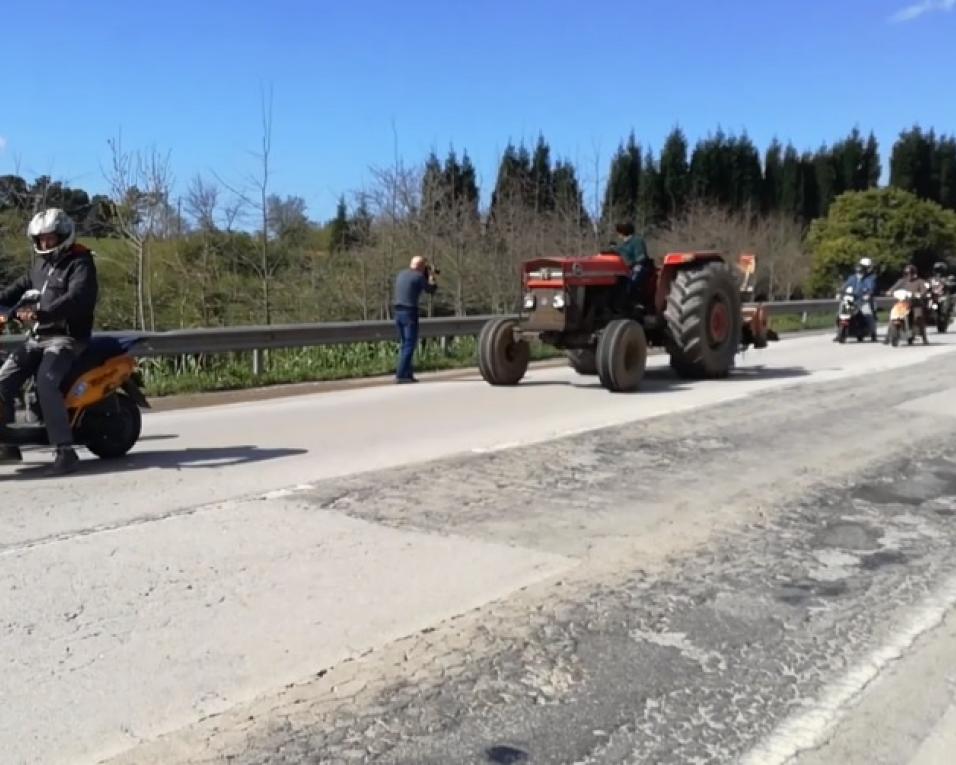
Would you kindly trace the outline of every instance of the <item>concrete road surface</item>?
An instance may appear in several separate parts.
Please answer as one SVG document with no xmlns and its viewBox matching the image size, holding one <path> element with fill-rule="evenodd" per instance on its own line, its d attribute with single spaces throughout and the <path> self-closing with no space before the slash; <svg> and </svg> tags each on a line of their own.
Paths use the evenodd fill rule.
<svg viewBox="0 0 956 765">
<path fill-rule="evenodd" d="M 853 718 L 891 666 L 947 621 L 956 598 L 956 443 L 956 343 L 933 333 L 930 347 L 839 346 L 822 336 L 793 337 L 742 358 L 730 380 L 681 382 L 655 357 L 641 393 L 617 396 L 564 368 L 539 370 L 514 389 L 491 388 L 477 378 L 365 389 L 147 415 L 141 445 L 119 464 L 90 462 L 86 473 L 54 480 L 36 477 L 46 453 L 28 453 L 26 466 L 0 468 L 4 500 L 0 508 L 0 746 L 4 762 L 460 762 L 775 762 L 836 752 L 830 762 L 877 762 L 853 742 Z M 948 742 L 947 680 L 931 672 L 939 704 L 921 712 L 875 705 L 875 715 L 913 716 L 902 755 L 922 764 Z"/>
</svg>

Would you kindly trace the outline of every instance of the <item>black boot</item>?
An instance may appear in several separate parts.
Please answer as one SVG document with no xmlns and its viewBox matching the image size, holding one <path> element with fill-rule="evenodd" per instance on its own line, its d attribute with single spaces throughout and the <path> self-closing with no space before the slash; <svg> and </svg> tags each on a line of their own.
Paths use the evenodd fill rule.
<svg viewBox="0 0 956 765">
<path fill-rule="evenodd" d="M 20 448 L 14 445 L 0 445 L 0 464 L 6 464 L 22 462 L 22 454 Z"/>
<path fill-rule="evenodd" d="M 74 449 L 68 446 L 57 447 L 54 462 L 46 469 L 45 474 L 53 476 L 58 475 L 63 475 L 74 471 L 78 466 L 79 458 Z"/>
</svg>

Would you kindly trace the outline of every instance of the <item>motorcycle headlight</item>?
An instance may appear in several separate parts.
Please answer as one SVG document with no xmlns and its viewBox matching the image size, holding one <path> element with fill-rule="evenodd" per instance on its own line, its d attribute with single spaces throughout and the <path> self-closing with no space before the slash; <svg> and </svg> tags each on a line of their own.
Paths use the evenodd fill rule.
<svg viewBox="0 0 956 765">
<path fill-rule="evenodd" d="M 532 310 L 535 306 L 535 297 L 533 293 L 527 293 L 524 297 L 523 305 L 525 309 Z"/>
<path fill-rule="evenodd" d="M 553 307 L 559 310 L 565 307 L 565 297 L 563 293 L 559 293 L 554 296 L 552 303 Z"/>
</svg>

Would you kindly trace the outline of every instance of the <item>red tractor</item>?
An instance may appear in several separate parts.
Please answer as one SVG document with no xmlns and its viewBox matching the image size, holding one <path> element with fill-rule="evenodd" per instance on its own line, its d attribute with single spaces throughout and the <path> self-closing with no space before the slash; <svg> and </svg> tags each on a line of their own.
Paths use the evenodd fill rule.
<svg viewBox="0 0 956 765">
<path fill-rule="evenodd" d="M 492 319 L 482 328 L 478 341 L 478 359 L 481 376 L 492 385 L 515 385 L 524 377 L 529 361 L 529 339 L 533 338 L 566 351 L 571 365 L 579 374 L 596 374 L 606 389 L 619 392 L 636 390 L 644 375 L 648 345 L 666 347 L 672 368 L 683 378 L 717 378 L 727 376 L 739 349 L 766 347 L 769 333 L 766 308 L 742 305 L 753 294 L 756 259 L 748 253 L 739 257 L 740 276 L 736 276 L 718 252 L 668 253 L 636 294 L 631 283 L 629 267 L 616 252 L 604 252 L 589 256 L 533 259 L 522 266 L 523 310 L 518 318 L 504 317 Z"/>
</svg>

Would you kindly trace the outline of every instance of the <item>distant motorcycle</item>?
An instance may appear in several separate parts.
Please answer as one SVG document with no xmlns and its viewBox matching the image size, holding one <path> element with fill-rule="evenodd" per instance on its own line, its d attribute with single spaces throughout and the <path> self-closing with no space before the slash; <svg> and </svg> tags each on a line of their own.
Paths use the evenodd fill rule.
<svg viewBox="0 0 956 765">
<path fill-rule="evenodd" d="M 930 282 L 929 306 L 930 316 L 939 333 L 945 333 L 951 320 L 953 308 L 952 297 L 946 284 L 941 279 L 933 278 Z"/>
<path fill-rule="evenodd" d="M 863 341 L 867 333 L 867 317 L 873 313 L 867 296 L 858 304 L 853 287 L 846 287 L 842 296 L 837 295 L 841 302 L 838 311 L 836 322 L 838 330 L 837 341 L 844 344 L 849 335 L 855 336 L 859 343 Z M 874 332 L 871 338 L 875 341 L 876 337 Z"/>
<path fill-rule="evenodd" d="M 900 288 L 893 291 L 892 295 L 896 301 L 890 311 L 887 333 L 887 339 L 890 344 L 895 347 L 899 344 L 900 339 L 905 335 L 908 344 L 912 345 L 915 340 L 915 334 L 918 329 L 925 342 L 924 311 L 921 298 L 912 291 Z"/>
</svg>

